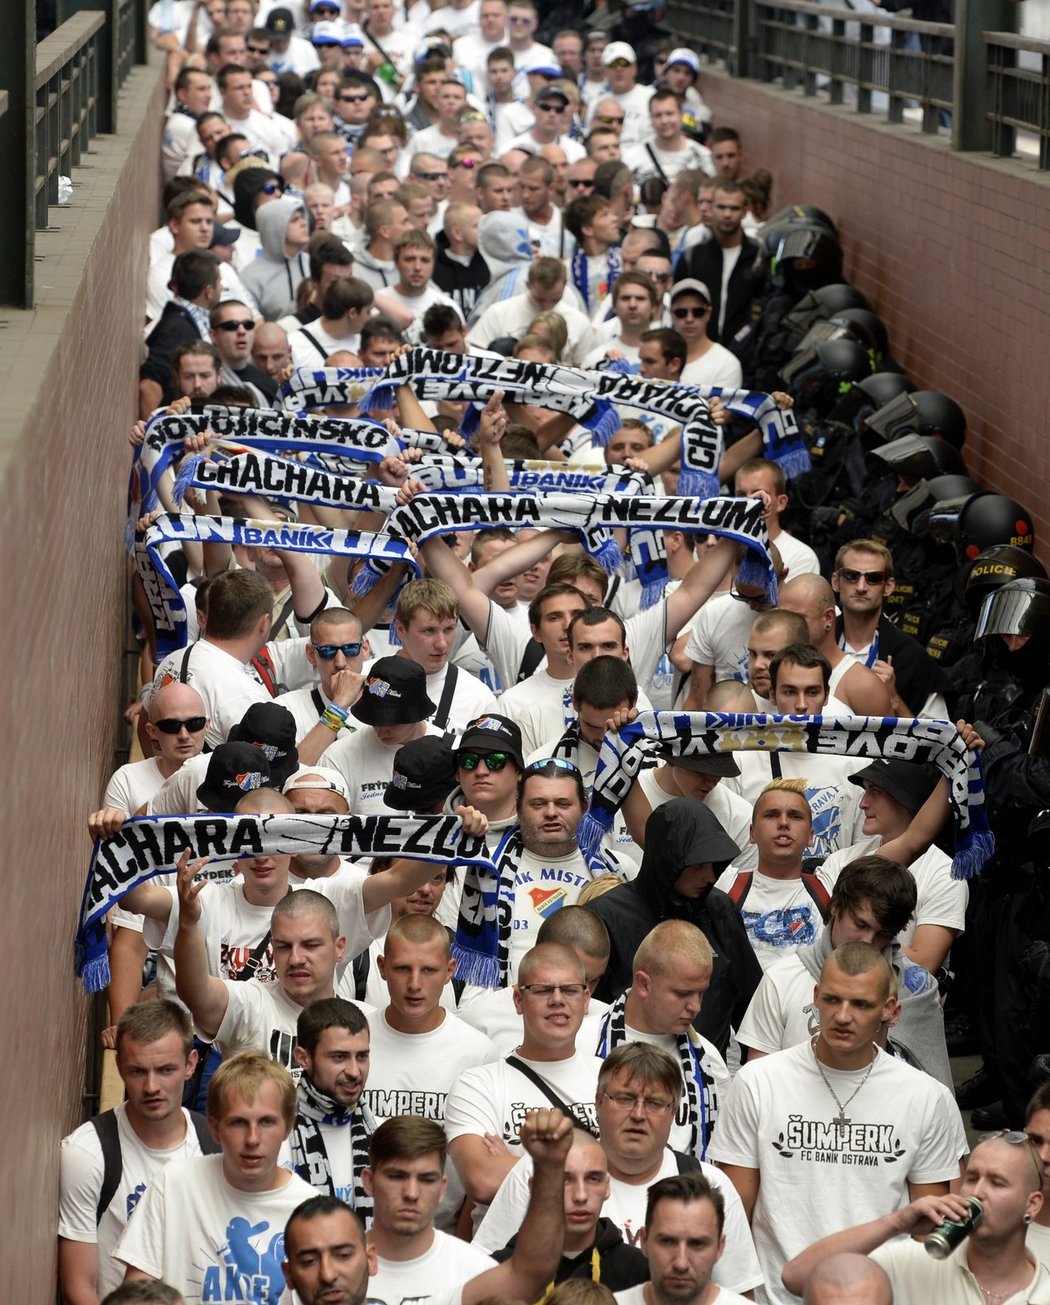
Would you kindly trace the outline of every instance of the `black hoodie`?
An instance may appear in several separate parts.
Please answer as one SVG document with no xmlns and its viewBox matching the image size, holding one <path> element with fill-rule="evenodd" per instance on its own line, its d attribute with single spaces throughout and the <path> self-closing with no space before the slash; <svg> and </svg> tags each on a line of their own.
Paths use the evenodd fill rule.
<svg viewBox="0 0 1050 1305">
<path fill-rule="evenodd" d="M 593 1280 L 593 1253 L 597 1251 L 599 1281 L 613 1292 L 618 1292 L 649 1281 L 649 1266 L 645 1256 L 638 1248 L 627 1245 L 623 1240 L 618 1227 L 607 1218 L 601 1217 L 598 1222 L 593 1246 L 575 1256 L 562 1256 L 554 1277 L 555 1284 L 574 1278 Z M 510 1258 L 516 1242 L 516 1236 L 501 1250 L 495 1252 L 492 1258 L 501 1263 Z"/>
<path fill-rule="evenodd" d="M 725 1053 L 731 1026 L 738 1026 L 763 974 L 743 926 L 739 910 L 725 893 L 713 888 L 702 898 L 686 899 L 674 893 L 674 884 L 683 868 L 712 862 L 717 876 L 740 852 L 708 807 L 695 799 L 679 798 L 660 806 L 647 820 L 644 856 L 637 877 L 591 901 L 587 906 L 606 923 L 612 946 L 609 964 L 594 996 L 611 1003 L 632 984 L 634 952 L 651 929 L 667 918 L 691 921 L 704 933 L 714 952 L 713 978 L 693 1027 Z"/>
</svg>

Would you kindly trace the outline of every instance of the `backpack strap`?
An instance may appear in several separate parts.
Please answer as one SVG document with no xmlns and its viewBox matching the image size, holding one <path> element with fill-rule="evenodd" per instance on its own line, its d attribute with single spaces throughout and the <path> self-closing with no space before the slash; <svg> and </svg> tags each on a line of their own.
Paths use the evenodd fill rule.
<svg viewBox="0 0 1050 1305">
<path fill-rule="evenodd" d="M 197 1137 L 202 1155 L 213 1155 L 221 1152 L 221 1146 L 214 1140 L 209 1129 L 205 1116 L 193 1110 L 189 1110 L 188 1113 Z"/>
<path fill-rule="evenodd" d="M 446 731 L 453 702 L 460 669 L 449 661 L 447 668 L 441 696 L 437 709 L 430 721 L 434 727 L 442 731 Z"/>
<path fill-rule="evenodd" d="M 275 667 L 268 647 L 264 646 L 256 656 L 251 659 L 251 664 L 260 676 L 264 686 L 271 697 L 276 697 L 278 690 Z"/>
<path fill-rule="evenodd" d="M 185 650 L 180 665 L 178 680 L 179 683 L 188 683 L 189 661 L 194 645 L 190 643 Z"/>
<path fill-rule="evenodd" d="M 543 644 L 531 637 L 523 652 L 516 679 L 519 683 L 531 676 L 537 668 L 545 655 Z"/>
<path fill-rule="evenodd" d="M 803 871 L 801 875 L 801 883 L 816 906 L 823 922 L 827 923 L 829 916 L 831 895 L 826 885 L 815 873 Z"/>
<path fill-rule="evenodd" d="M 323 349 L 314 334 L 309 331 L 304 325 L 299 328 L 299 333 L 304 336 L 317 351 L 320 356 L 322 366 L 324 365 L 324 361 L 328 356 L 327 352 Z"/>
<path fill-rule="evenodd" d="M 103 1177 L 96 1209 L 95 1222 L 97 1227 L 110 1204 L 118 1188 L 122 1172 L 122 1153 L 117 1118 L 114 1110 L 109 1110 L 91 1118 L 90 1122 L 98 1137 L 103 1159 Z"/>
<path fill-rule="evenodd" d="M 370 954 L 367 947 L 352 961 L 352 969 L 354 984 L 355 1000 L 364 1001 L 368 976 L 370 972 Z"/>
<path fill-rule="evenodd" d="M 652 162 L 655 167 L 660 178 L 667 184 L 671 184 L 664 170 L 657 159 L 650 143 L 646 143 L 645 148 Z"/>
<path fill-rule="evenodd" d="M 293 611 L 294 596 L 289 593 L 277 617 L 271 625 L 270 640 L 276 640 L 284 630 Z"/>
<path fill-rule="evenodd" d="M 753 884 L 754 872 L 743 872 L 738 874 L 733 883 L 727 891 L 731 901 L 741 910 Z"/>
</svg>

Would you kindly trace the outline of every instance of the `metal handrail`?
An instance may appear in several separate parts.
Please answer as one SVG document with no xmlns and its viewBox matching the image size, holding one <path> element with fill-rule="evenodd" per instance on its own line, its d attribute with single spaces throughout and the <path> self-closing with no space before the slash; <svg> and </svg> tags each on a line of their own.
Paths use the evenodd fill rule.
<svg viewBox="0 0 1050 1305">
<path fill-rule="evenodd" d="M 995 156 L 1008 157 L 1016 152 L 1018 130 L 1036 135 L 1038 146 L 1038 165 L 1041 170 L 1050 170 L 1050 41 L 1019 37 L 1014 33 L 982 32 L 985 47 L 988 84 L 988 118 L 992 126 L 993 140 L 992 149 Z M 1026 63 L 1018 59 L 1025 54 L 1032 56 Z"/>
<path fill-rule="evenodd" d="M 97 131 L 98 75 L 97 37 L 105 27 L 105 13 L 98 11 L 84 11 L 67 20 L 53 34 L 38 45 L 35 76 L 36 170 L 34 198 L 34 219 L 37 230 L 48 226 L 48 207 L 59 202 L 59 177 L 69 176 Z"/>
</svg>

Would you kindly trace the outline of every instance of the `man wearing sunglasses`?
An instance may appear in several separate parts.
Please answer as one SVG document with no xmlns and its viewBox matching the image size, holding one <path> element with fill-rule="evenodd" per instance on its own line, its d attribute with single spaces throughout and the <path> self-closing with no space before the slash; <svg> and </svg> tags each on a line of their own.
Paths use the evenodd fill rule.
<svg viewBox="0 0 1050 1305">
<path fill-rule="evenodd" d="M 622 148 L 642 143 L 652 135 L 652 125 L 649 119 L 648 106 L 653 93 L 652 87 L 639 85 L 637 81 L 638 73 L 637 57 L 632 46 L 624 41 L 613 41 L 603 50 L 602 63 L 607 77 L 608 91 L 619 105 L 624 117 L 620 135 Z"/>
<path fill-rule="evenodd" d="M 251 359 L 251 352 L 254 341 L 255 322 L 252 308 L 240 300 L 225 299 L 211 310 L 210 319 L 212 339 L 222 361 L 219 383 L 243 387 L 251 391 L 257 407 L 270 407 L 276 394 L 277 386 L 275 380 L 255 366 Z"/>
<path fill-rule="evenodd" d="M 831 581 L 841 611 L 836 631 L 841 649 L 882 678 L 891 699 L 891 714 L 904 717 L 918 716 L 948 719 L 948 709 L 944 699 L 945 679 L 942 671 L 917 641 L 898 629 L 883 613 L 884 601 L 895 586 L 893 556 L 883 543 L 869 539 L 858 539 L 838 549 Z"/>
<path fill-rule="evenodd" d="M 371 111 L 379 103 L 373 81 L 364 74 L 348 69 L 344 74 L 335 95 L 332 108 L 334 130 L 346 141 L 354 144 L 363 132 Z"/>
<path fill-rule="evenodd" d="M 318 683 L 295 689 L 278 696 L 275 701 L 290 711 L 295 719 L 297 748 L 302 765 L 315 764 L 334 740 L 332 705 L 347 711 L 360 693 L 362 665 L 369 653 L 369 643 L 363 636 L 359 619 L 347 609 L 332 606 L 313 619 L 305 652 L 306 658 L 317 674 Z M 353 732 L 353 725 L 348 723 L 349 732 Z"/>
<path fill-rule="evenodd" d="M 687 341 L 687 360 L 681 375 L 681 383 L 695 385 L 718 385 L 737 388 L 742 384 L 742 369 L 740 363 L 730 351 L 712 340 L 708 334 L 712 313 L 711 293 L 706 284 L 693 278 L 676 281 L 671 291 L 670 306 L 672 325 Z"/>
</svg>

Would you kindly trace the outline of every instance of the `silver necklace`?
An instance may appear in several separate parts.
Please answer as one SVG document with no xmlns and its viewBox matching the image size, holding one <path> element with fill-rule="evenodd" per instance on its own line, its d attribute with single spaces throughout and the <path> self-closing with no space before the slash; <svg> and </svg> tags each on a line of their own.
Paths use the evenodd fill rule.
<svg viewBox="0 0 1050 1305">
<path fill-rule="evenodd" d="M 848 1129 L 851 1123 L 851 1119 L 845 1115 L 845 1109 L 857 1095 L 866 1082 L 873 1068 L 878 1054 L 877 1048 L 873 1043 L 873 1052 L 871 1061 L 860 1082 L 844 1103 L 840 1101 L 825 1073 L 815 1050 L 816 1036 L 810 1042 L 817 1068 L 824 1085 L 838 1108 L 838 1114 L 832 1118 L 832 1123 L 838 1132 L 843 1133 Z"/>
</svg>

